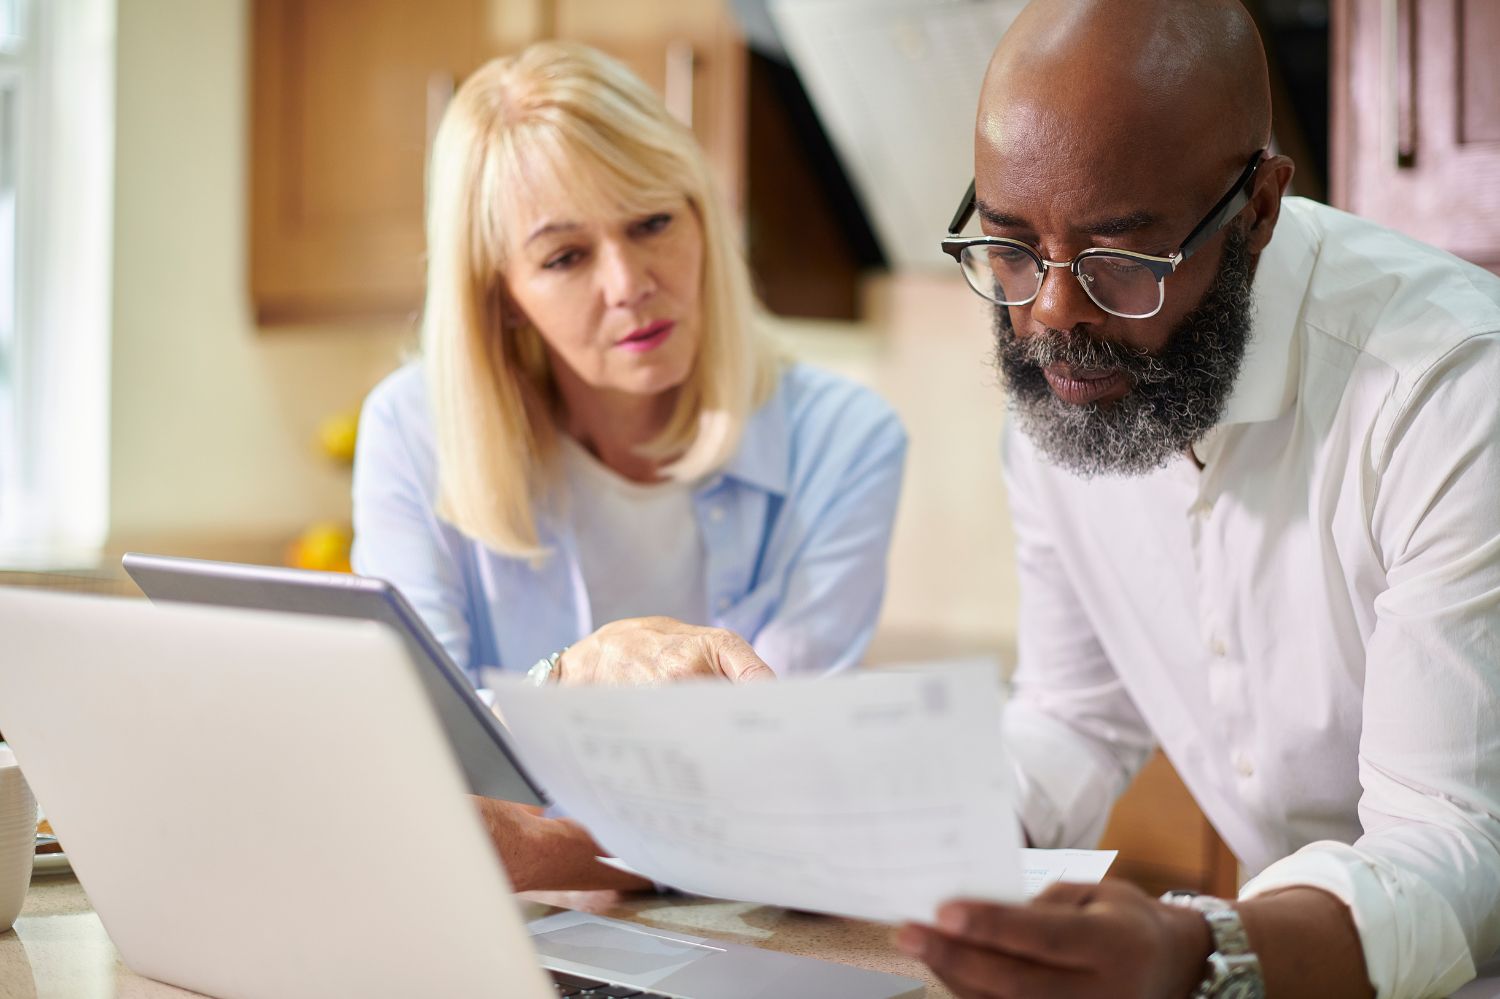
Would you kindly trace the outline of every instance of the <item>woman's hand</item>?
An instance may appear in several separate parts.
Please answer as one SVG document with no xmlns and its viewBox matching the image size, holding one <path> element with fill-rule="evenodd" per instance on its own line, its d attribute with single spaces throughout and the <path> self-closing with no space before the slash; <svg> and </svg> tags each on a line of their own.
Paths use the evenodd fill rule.
<svg viewBox="0 0 1500 999">
<path fill-rule="evenodd" d="M 545 817 L 540 808 L 479 796 L 471 796 L 515 891 L 542 890 L 649 890 L 654 886 L 650 882 L 599 862 L 600 847 L 581 825 L 571 819 Z"/>
<path fill-rule="evenodd" d="M 738 682 L 775 679 L 775 675 L 745 640 L 725 629 L 692 626 L 663 616 L 614 621 L 569 648 L 558 661 L 558 681 L 569 685 L 596 684 L 647 686 L 698 678 L 715 678 Z"/>
</svg>

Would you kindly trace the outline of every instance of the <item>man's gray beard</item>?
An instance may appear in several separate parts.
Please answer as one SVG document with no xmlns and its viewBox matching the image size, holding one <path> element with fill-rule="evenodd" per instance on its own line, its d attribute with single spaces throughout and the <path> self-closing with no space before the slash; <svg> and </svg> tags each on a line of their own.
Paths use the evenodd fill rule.
<svg viewBox="0 0 1500 999">
<path fill-rule="evenodd" d="M 1079 333 L 1049 329 L 1023 339 L 1016 336 L 1006 306 L 995 307 L 996 359 L 1008 390 L 1010 408 L 1021 428 L 1051 461 L 1083 477 L 1112 474 L 1137 476 L 1161 468 L 1174 456 L 1182 455 L 1217 424 L 1235 382 L 1252 330 L 1252 264 L 1243 227 L 1227 229 L 1222 262 L 1212 288 L 1171 333 L 1163 350 L 1154 354 Z M 1059 361 L 1079 371 L 1122 370 L 1132 386 L 1124 397 L 1113 402 L 1076 405 L 1062 401 L 1051 391 L 1042 369 Z"/>
</svg>

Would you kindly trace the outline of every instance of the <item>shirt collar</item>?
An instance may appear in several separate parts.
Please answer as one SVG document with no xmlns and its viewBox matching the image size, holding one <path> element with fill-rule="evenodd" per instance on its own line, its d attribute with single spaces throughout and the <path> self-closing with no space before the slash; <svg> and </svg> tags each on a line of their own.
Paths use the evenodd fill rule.
<svg viewBox="0 0 1500 999">
<path fill-rule="evenodd" d="M 737 450 L 719 471 L 721 475 L 773 494 L 784 495 L 788 492 L 791 441 L 788 429 L 789 415 L 786 410 L 788 403 L 785 391 L 780 385 L 772 396 L 747 419 Z"/>
<path fill-rule="evenodd" d="M 1293 199 L 1285 199 L 1272 240 L 1260 255 L 1252 286 L 1253 309 L 1252 332 L 1241 368 L 1218 425 L 1193 449 L 1201 461 L 1214 450 L 1213 446 L 1225 426 L 1270 421 L 1286 413 L 1295 402 L 1300 363 L 1294 346 L 1300 314 L 1309 285 L 1317 247 Z"/>
</svg>

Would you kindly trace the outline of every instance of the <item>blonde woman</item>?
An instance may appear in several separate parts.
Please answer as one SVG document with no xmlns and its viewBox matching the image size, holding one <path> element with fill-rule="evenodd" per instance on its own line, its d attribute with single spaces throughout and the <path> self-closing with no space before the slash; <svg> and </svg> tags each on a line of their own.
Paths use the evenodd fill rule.
<svg viewBox="0 0 1500 999">
<path fill-rule="evenodd" d="M 906 441 L 895 414 L 876 395 L 832 375 L 778 360 L 753 328 L 749 276 L 696 141 L 647 87 L 615 61 L 582 46 L 546 42 L 480 68 L 457 92 L 436 135 L 428 191 L 428 283 L 420 358 L 374 389 L 363 408 L 354 481 L 355 569 L 395 583 L 477 684 L 498 671 L 531 675 L 536 682 L 654 683 L 696 674 L 739 680 L 840 669 L 858 661 L 876 624 Z M 560 883 L 557 877 L 530 879 L 506 856 L 521 884 Z"/>
<path fill-rule="evenodd" d="M 546 42 L 482 67 L 459 89 L 437 132 L 429 185 L 429 261 L 422 358 L 377 386 L 364 407 L 354 484 L 355 568 L 395 582 L 476 683 L 491 671 L 524 672 L 568 646 L 548 677 L 565 682 L 658 680 L 689 672 L 762 675 L 761 659 L 779 674 L 839 669 L 857 661 L 870 637 L 882 595 L 886 554 L 904 459 L 904 434 L 893 412 L 870 391 L 801 365 L 782 365 L 754 329 L 747 273 L 699 147 L 650 90 L 614 60 L 581 46 Z M 697 628 L 727 629 L 748 641 L 742 658 L 696 660 Z M 656 636 L 625 662 L 616 653 L 640 631 Z"/>
</svg>

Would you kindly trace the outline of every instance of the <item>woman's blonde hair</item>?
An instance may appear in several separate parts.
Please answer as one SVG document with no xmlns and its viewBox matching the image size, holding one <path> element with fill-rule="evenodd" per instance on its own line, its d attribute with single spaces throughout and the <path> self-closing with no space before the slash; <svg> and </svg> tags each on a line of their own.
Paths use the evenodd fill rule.
<svg viewBox="0 0 1500 999">
<path fill-rule="evenodd" d="M 722 465 L 737 449 L 745 421 L 774 389 L 776 363 L 768 344 L 751 329 L 753 301 L 746 264 L 700 148 L 689 130 L 670 115 L 660 99 L 624 66 L 595 50 L 578 44 L 545 42 L 480 67 L 457 91 L 437 130 L 429 173 L 427 216 L 428 264 L 422 339 L 437 449 L 440 516 L 502 554 L 541 556 L 535 508 L 555 491 L 555 391 L 541 339 L 534 329 L 507 324 L 503 273 L 526 216 L 519 207 L 558 192 L 585 214 L 607 216 L 654 212 L 666 201 L 685 197 L 703 228 L 704 261 L 700 302 L 703 337 L 672 417 L 642 454 L 666 462 L 662 473 L 676 480 L 693 480 Z"/>
</svg>

